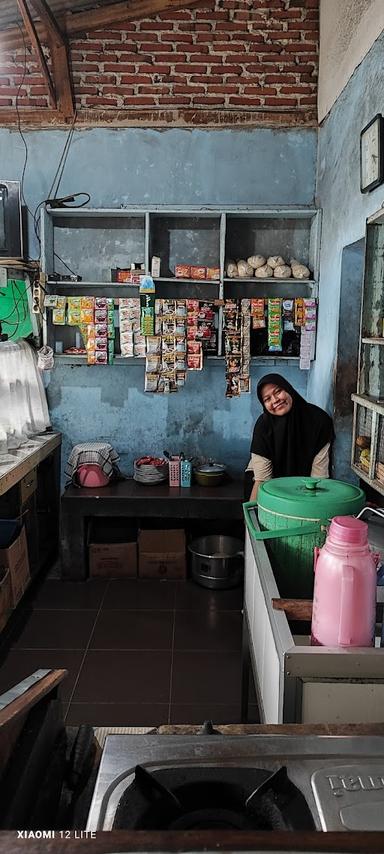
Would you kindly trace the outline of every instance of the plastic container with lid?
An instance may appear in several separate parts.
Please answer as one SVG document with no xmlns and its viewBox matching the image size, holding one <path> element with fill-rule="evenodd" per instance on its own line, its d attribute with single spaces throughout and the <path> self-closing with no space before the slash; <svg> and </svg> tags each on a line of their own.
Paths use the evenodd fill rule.
<svg viewBox="0 0 384 854">
<path fill-rule="evenodd" d="M 376 569 L 379 556 L 370 551 L 368 543 L 368 526 L 365 522 L 350 516 L 333 517 L 324 546 L 320 549 L 315 549 L 315 580 L 312 616 L 311 643 L 317 645 L 350 647 L 374 646 L 376 609 Z"/>
<path fill-rule="evenodd" d="M 248 502 L 243 505 L 246 522 L 251 538 L 268 541 L 268 550 L 281 597 L 300 598 L 312 598 L 313 590 L 313 551 L 315 547 L 321 547 L 325 541 L 327 527 L 334 516 L 341 515 L 357 515 L 365 504 L 365 494 L 358 486 L 341 481 L 323 478 L 319 479 L 307 477 L 288 477 L 272 479 L 261 484 L 259 488 L 257 502 Z M 254 525 L 249 511 L 257 509 L 260 531 Z"/>
</svg>

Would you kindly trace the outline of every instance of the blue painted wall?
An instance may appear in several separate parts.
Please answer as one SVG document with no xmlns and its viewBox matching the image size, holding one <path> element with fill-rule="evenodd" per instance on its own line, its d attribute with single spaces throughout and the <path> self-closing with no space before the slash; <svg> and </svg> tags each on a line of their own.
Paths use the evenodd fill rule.
<svg viewBox="0 0 384 854">
<path fill-rule="evenodd" d="M 59 190 L 59 197 L 81 191 L 90 192 L 92 207 L 119 206 L 123 204 L 209 204 L 309 205 L 314 203 L 316 159 L 316 130 L 254 130 L 250 131 L 228 130 L 215 131 L 171 129 L 162 131 L 118 128 L 75 131 Z M 188 374 L 185 390 L 167 397 L 145 394 L 143 390 L 144 366 L 80 367 L 58 366 L 52 374 L 48 395 L 53 425 L 64 434 L 63 459 L 67 457 L 72 445 L 81 441 L 103 438 L 111 442 L 121 454 L 123 469 L 130 471 L 134 457 L 144 452 L 177 451 L 182 448 L 189 454 L 209 456 L 228 462 L 233 473 L 240 472 L 246 464 L 253 424 L 260 410 L 255 393 L 230 400 L 225 399 L 224 362 L 207 364 L 202 373 Z M 23 194 L 31 211 L 48 195 L 68 133 L 51 130 L 25 133 L 28 155 Z M 0 160 L 2 177 L 20 179 L 24 158 L 24 146 L 18 133 L 0 129 Z M 281 370 L 302 394 L 306 393 L 307 374 L 294 367 Z M 30 222 L 30 254 L 35 257 L 39 251 Z M 253 385 L 269 369 L 252 366 Z"/>
<path fill-rule="evenodd" d="M 384 38 L 383 33 L 356 70 L 319 131 L 318 150 L 317 203 L 323 210 L 323 219 L 320 264 L 320 303 L 316 361 L 309 377 L 308 398 L 331 410 L 333 402 L 334 375 L 337 365 L 340 293 L 342 274 L 342 256 L 344 248 L 364 237 L 366 218 L 381 207 L 384 197 L 384 185 L 365 195 L 360 192 L 360 130 L 378 113 L 383 112 L 384 66 L 383 60 Z M 359 326 L 359 301 L 350 305 L 340 326 L 343 330 L 340 335 L 355 334 Z"/>
</svg>

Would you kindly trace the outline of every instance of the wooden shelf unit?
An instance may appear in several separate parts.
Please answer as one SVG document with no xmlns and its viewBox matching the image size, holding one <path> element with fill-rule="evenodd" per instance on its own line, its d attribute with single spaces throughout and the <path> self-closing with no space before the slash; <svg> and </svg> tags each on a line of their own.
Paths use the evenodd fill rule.
<svg viewBox="0 0 384 854">
<path fill-rule="evenodd" d="M 42 270 L 46 277 L 55 274 L 67 275 L 68 271 L 83 276 L 80 282 L 58 280 L 45 283 L 48 293 L 68 296 L 102 294 L 108 297 L 139 297 L 139 288 L 110 281 L 111 269 L 116 267 L 127 268 L 132 261 L 144 264 L 145 270 L 150 271 L 152 255 L 161 257 L 160 276 L 155 279 L 157 297 L 221 302 L 228 298 L 317 297 L 318 285 L 321 212 L 312 207 L 204 206 L 153 206 L 147 207 L 132 206 L 125 208 L 84 208 L 78 209 L 42 208 L 41 215 Z M 226 261 L 231 257 L 246 257 L 261 252 L 267 256 L 280 253 L 289 261 L 293 256 L 309 265 L 314 279 L 306 280 L 269 278 L 231 279 L 225 276 Z M 176 263 L 218 267 L 221 273 L 218 280 L 177 279 L 173 273 Z M 44 327 L 44 340 L 55 349 L 56 332 L 69 327 L 54 327 L 46 311 Z M 221 356 L 223 312 L 218 310 L 218 355 Z M 275 365 L 291 357 L 283 354 L 270 356 Z M 70 342 L 75 333 L 66 331 L 63 336 Z M 72 344 L 64 342 L 64 349 Z M 270 358 L 264 354 L 260 359 Z"/>
</svg>

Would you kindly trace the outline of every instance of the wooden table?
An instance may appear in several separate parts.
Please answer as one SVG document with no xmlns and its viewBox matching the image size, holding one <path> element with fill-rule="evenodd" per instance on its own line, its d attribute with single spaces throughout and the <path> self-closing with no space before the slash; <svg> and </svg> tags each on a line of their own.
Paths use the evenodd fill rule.
<svg viewBox="0 0 384 854">
<path fill-rule="evenodd" d="M 62 578 L 78 580 L 87 578 L 86 531 L 86 520 L 95 517 L 114 517 L 167 519 L 220 520 L 242 520 L 243 485 L 241 481 L 229 481 L 215 487 L 203 487 L 195 484 L 189 488 L 171 487 L 167 484 L 145 485 L 129 479 L 99 489 L 81 488 L 71 486 L 64 492 L 61 502 L 61 558 Z"/>
<path fill-rule="evenodd" d="M 10 451 L 5 455 L 0 455 L 0 518 L 22 518 L 25 525 L 28 547 L 30 570 L 32 575 L 48 566 L 57 557 L 59 538 L 60 477 L 61 433 L 48 431 L 32 437 L 19 448 Z"/>
</svg>

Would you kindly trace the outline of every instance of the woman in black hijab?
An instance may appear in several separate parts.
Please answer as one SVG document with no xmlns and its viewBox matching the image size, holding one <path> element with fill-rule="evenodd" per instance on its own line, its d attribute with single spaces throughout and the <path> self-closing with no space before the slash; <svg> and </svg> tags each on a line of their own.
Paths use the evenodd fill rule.
<svg viewBox="0 0 384 854">
<path fill-rule="evenodd" d="M 257 394 L 264 411 L 255 424 L 251 446 L 251 458 L 246 471 L 246 488 L 248 492 L 252 484 L 251 500 L 256 500 L 257 492 L 260 483 L 273 477 L 301 476 L 329 477 L 330 447 L 334 437 L 333 421 L 325 411 L 314 405 L 306 402 L 284 378 L 277 374 L 268 374 L 259 381 L 257 388 Z"/>
</svg>

